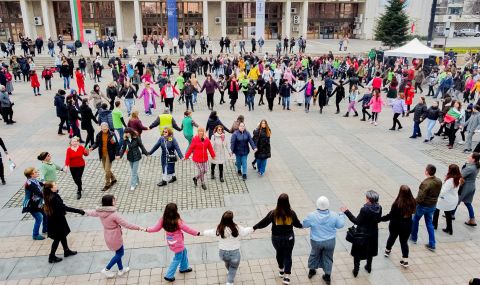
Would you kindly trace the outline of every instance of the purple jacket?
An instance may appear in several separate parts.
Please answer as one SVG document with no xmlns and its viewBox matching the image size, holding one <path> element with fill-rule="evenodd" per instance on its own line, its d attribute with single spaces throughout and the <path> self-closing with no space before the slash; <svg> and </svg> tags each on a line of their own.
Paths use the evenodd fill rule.
<svg viewBox="0 0 480 285">
<path fill-rule="evenodd" d="M 200 93 L 204 91 L 202 90 L 206 90 L 206 94 L 214 94 L 215 90 L 215 88 L 218 88 L 218 86 L 215 80 L 211 79 L 213 80 L 207 81 L 209 80 L 205 80 L 202 87 L 200 91 Z"/>
<path fill-rule="evenodd" d="M 403 99 L 396 98 L 391 104 L 393 112 L 398 114 L 402 113 L 406 113 L 407 111 L 407 107 L 405 103 L 405 100 Z"/>
</svg>

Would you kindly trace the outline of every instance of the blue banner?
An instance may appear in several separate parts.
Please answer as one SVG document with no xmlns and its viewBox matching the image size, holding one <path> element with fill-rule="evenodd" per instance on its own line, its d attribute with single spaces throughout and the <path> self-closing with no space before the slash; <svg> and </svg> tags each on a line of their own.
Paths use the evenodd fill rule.
<svg viewBox="0 0 480 285">
<path fill-rule="evenodd" d="M 167 6 L 168 26 L 168 36 L 170 39 L 174 37 L 178 38 L 178 32 L 177 11 L 177 1 L 175 0 L 167 0 Z"/>
<path fill-rule="evenodd" d="M 255 37 L 257 41 L 261 38 L 265 39 L 264 38 L 265 24 L 265 0 L 257 0 L 256 3 L 256 20 Z"/>
</svg>

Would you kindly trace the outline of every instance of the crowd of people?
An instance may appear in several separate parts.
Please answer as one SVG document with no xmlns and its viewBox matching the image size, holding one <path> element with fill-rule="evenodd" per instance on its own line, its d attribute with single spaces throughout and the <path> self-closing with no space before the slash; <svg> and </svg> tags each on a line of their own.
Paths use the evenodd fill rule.
<svg viewBox="0 0 480 285">
<path fill-rule="evenodd" d="M 42 166 L 25 168 L 25 185 L 24 213 L 31 213 L 35 221 L 32 236 L 36 240 L 43 240 L 40 230 L 53 240 L 48 262 L 54 263 L 63 260 L 55 255 L 58 245 L 62 244 L 66 257 L 77 254 L 69 249 L 66 237 L 70 231 L 64 213 L 70 212 L 99 217 L 104 225 L 106 245 L 116 254 L 102 272 L 108 278 L 115 277 L 112 268 L 117 263 L 119 277 L 129 270 L 121 264 L 124 251 L 120 227 L 149 232 L 166 231 L 169 247 L 175 254 L 164 279 L 173 282 L 177 268 L 183 273 L 191 271 L 182 232 L 219 238 L 219 253 L 228 270 L 227 284 L 232 284 L 240 262 L 240 238 L 272 224 L 272 242 L 283 284 L 289 284 L 292 265 L 292 252 L 295 241 L 293 227 L 310 229 L 312 251 L 308 263 L 310 279 L 318 269 L 324 268 L 323 280 L 330 282 L 331 278 L 336 231 L 344 226 L 346 217 L 357 226 L 347 231 L 347 240 L 352 242 L 353 276 L 357 277 L 361 260 L 366 260 L 366 272 L 372 272 L 372 258 L 378 254 L 378 222 L 390 220 L 389 235 L 384 254 L 388 258 L 397 237 L 401 244 L 403 268 L 409 266 L 408 238 L 416 244 L 419 220 L 424 216 L 430 241 L 425 247 L 434 252 L 436 247 L 435 232 L 441 210 L 445 213 L 446 227 L 443 231 L 452 235 L 456 209 L 460 202 L 468 208 L 469 218 L 465 225 L 477 226 L 472 205 L 476 179 L 480 166 L 480 145 L 472 148 L 472 137 L 480 128 L 480 81 L 479 54 L 466 56 L 465 65 L 460 69 L 451 53 L 438 61 L 435 67 L 427 66 L 422 60 L 401 58 L 381 62 L 374 51 L 365 56 L 335 56 L 332 52 L 321 56 L 305 55 L 305 39 L 280 39 L 276 45 L 276 54 L 261 52 L 264 42 L 251 39 L 252 52 L 245 51 L 245 41 L 232 42 L 227 37 L 220 40 L 221 53 L 215 56 L 211 52 L 212 40 L 200 38 L 201 56 L 196 55 L 196 41 L 182 39 L 144 38 L 139 42 L 134 34 L 135 46 L 146 55 L 148 43 L 153 44 L 155 53 L 166 46 L 170 55 L 179 52 L 180 58 L 174 62 L 168 54 L 152 57 L 145 63 L 135 56 L 129 57 L 120 46 L 115 56 L 115 40 L 111 38 L 87 43 L 90 56 L 81 55 L 76 65 L 71 54 L 62 54 L 63 42 L 57 55 L 48 40 L 49 53 L 55 58 L 55 68 L 43 67 L 42 75 L 45 91 L 51 90 L 51 80 L 58 75 L 65 85 L 55 93 L 54 102 L 56 115 L 59 119 L 58 135 L 69 134 L 70 140 L 63 166 L 56 164 L 48 151 L 38 154 Z M 198 173 L 191 179 L 194 186 L 207 190 L 207 172 L 213 180 L 218 166 L 219 182 L 225 182 L 224 163 L 234 154 L 237 173 L 243 180 L 247 179 L 249 153 L 254 152 L 252 165 L 260 177 L 265 175 L 267 161 L 271 156 L 270 140 L 272 133 L 267 120 L 261 120 L 251 134 L 246 128 L 244 115 L 239 115 L 230 128 L 225 126 L 215 108 L 215 103 L 225 104 L 228 95 L 229 109 L 234 113 L 240 94 L 250 113 L 266 104 L 271 113 L 278 104 L 286 112 L 299 106 L 308 114 L 313 108 L 323 115 L 331 98 L 335 99 L 335 114 L 359 117 L 356 105 L 360 102 L 362 120 L 378 127 L 382 111 L 388 104 L 393 110 L 393 131 L 402 129 L 401 117 L 413 117 L 413 139 L 422 136 L 421 123 L 427 119 L 425 143 L 432 141 L 435 135 L 448 139 L 448 148 L 453 148 L 458 130 L 469 156 L 464 166 L 450 165 L 444 180 L 435 177 L 436 167 L 428 165 L 416 199 L 408 186 L 402 185 L 389 213 L 383 216 L 378 193 L 371 191 L 366 192 L 366 202 L 357 217 L 344 206 L 339 214 L 329 210 L 329 200 L 324 196 L 317 199 L 316 209 L 301 222 L 290 206 L 288 195 L 280 194 L 276 208 L 252 228 L 235 225 L 232 211 L 225 211 L 217 228 L 201 232 L 190 228 L 182 221 L 175 203 L 166 204 L 164 213 L 156 225 L 146 228 L 127 223 L 116 210 L 115 196 L 107 194 L 102 198 L 102 207 L 95 210 L 74 209 L 65 205 L 57 190 L 58 171 L 69 172 L 77 188 L 77 200 L 82 198 L 82 179 L 86 163 L 84 158 L 97 149 L 104 171 L 105 183 L 101 191 L 107 191 L 118 181 L 111 168 L 115 160 L 126 156 L 131 169 L 130 190 L 135 191 L 140 182 L 138 171 L 142 155 L 151 156 L 160 148 L 162 176 L 157 186 L 162 187 L 176 182 L 175 164 L 180 160 L 192 159 Z M 13 124 L 13 103 L 14 85 L 29 82 L 35 96 L 40 96 L 41 85 L 32 54 L 18 56 L 9 48 L 10 59 L 1 62 L 0 83 L 0 102 L 3 121 L 9 125 Z M 205 126 L 192 118 L 204 91 L 210 115 Z M 149 151 L 142 141 L 142 133 L 157 128 L 161 135 Z M 149 125 L 143 123 L 134 105 L 140 98 L 145 116 L 152 116 L 156 109 L 164 109 Z M 97 83 L 89 91 L 86 85 L 87 76 L 96 83 L 106 79 L 107 69 L 113 78 L 104 92 Z M 175 131 L 181 132 L 188 144 L 185 152 L 180 148 Z M 174 120 L 175 105 L 182 106 L 183 118 L 179 121 Z M 5 185 L 0 151 L 0 178 Z M 292 54 L 294 45 L 298 44 L 299 54 Z M 428 93 L 422 96 L 424 85 L 428 85 Z M 419 89 L 420 94 L 416 105 L 412 106 Z M 433 129 L 438 120 L 440 127 L 435 133 Z M 0 138 L 0 145 L 7 155 L 4 143 Z M 341 110 L 348 99 L 344 115 Z M 82 140 L 82 129 L 87 138 Z M 101 57 L 109 61 L 104 65 Z M 101 126 L 97 134 L 95 125 Z M 239 52 L 234 52 L 238 42 Z M 229 140 L 225 133 L 232 133 Z"/>
</svg>

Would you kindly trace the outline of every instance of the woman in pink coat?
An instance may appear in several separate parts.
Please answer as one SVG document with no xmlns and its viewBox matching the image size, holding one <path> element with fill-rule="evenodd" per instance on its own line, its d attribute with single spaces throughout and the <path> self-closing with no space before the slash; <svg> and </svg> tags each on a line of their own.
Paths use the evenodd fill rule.
<svg viewBox="0 0 480 285">
<path fill-rule="evenodd" d="M 190 228 L 186 225 L 180 217 L 176 203 L 169 203 L 165 208 L 162 218 L 152 227 L 147 228 L 146 231 L 150 233 L 159 231 L 163 228 L 166 233 L 166 240 L 170 249 L 175 254 L 167 270 L 164 279 L 172 283 L 175 279 L 175 274 L 178 266 L 181 274 L 193 271 L 189 266 L 187 251 L 184 244 L 184 238 L 183 231 L 194 236 L 199 236 L 201 232 Z"/>
<path fill-rule="evenodd" d="M 143 96 L 144 102 L 145 113 L 150 116 L 152 113 L 151 109 L 156 109 L 156 107 L 155 96 L 159 97 L 159 94 L 151 87 L 151 83 L 147 81 L 146 83 L 145 81 L 145 87 L 138 98 L 141 99 Z"/>
<path fill-rule="evenodd" d="M 102 207 L 100 207 L 95 210 L 86 210 L 85 213 L 89 216 L 100 218 L 104 229 L 104 238 L 108 248 L 113 251 L 115 251 L 115 255 L 108 264 L 101 272 L 108 278 L 113 278 L 116 274 L 110 271 L 113 266 L 117 264 L 119 270 L 117 275 L 121 276 L 129 271 L 129 267 L 123 267 L 122 260 L 124 253 L 122 234 L 122 227 L 132 230 L 143 230 L 141 227 L 131 224 L 124 220 L 118 212 L 116 212 L 115 203 L 115 199 L 113 195 L 106 195 L 102 197 Z"/>
<path fill-rule="evenodd" d="M 371 106 L 372 114 L 372 119 L 371 124 L 377 125 L 378 115 L 382 110 L 382 108 L 384 104 L 384 102 L 381 95 L 379 90 L 378 89 L 374 89 L 373 95 L 369 103 L 368 102 L 368 106 Z"/>
</svg>

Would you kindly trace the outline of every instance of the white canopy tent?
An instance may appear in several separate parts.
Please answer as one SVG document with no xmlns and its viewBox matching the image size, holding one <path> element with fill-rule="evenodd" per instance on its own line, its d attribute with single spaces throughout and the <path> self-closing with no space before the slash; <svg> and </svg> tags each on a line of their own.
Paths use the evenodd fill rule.
<svg viewBox="0 0 480 285">
<path fill-rule="evenodd" d="M 391 57 L 395 56 L 399 57 L 418 58 L 429 58 L 430 56 L 443 57 L 444 53 L 440 51 L 430 48 L 423 44 L 416 38 L 415 38 L 403 46 L 398 48 L 383 52 L 385 57 Z"/>
</svg>

